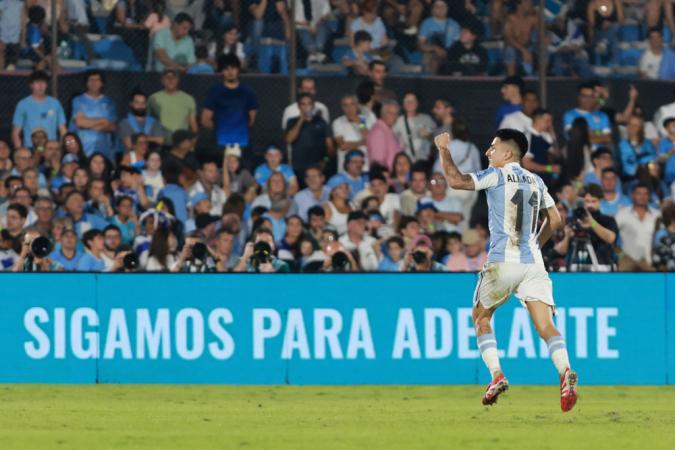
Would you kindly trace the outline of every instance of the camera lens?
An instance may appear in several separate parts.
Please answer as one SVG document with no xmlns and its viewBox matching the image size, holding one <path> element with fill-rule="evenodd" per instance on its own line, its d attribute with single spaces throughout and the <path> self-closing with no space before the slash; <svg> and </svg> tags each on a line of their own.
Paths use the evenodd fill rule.
<svg viewBox="0 0 675 450">
<path fill-rule="evenodd" d="M 333 268 L 337 270 L 345 268 L 349 262 L 349 258 L 347 256 L 344 252 L 336 252 L 332 257 L 332 264 Z"/>
<path fill-rule="evenodd" d="M 133 270 L 137 269 L 139 262 L 139 260 L 135 253 L 129 253 L 123 257 L 123 265 L 125 269 L 129 270 Z"/>
<path fill-rule="evenodd" d="M 191 248 L 193 256 L 196 260 L 202 261 L 206 259 L 207 255 L 207 250 L 206 245 L 200 242 L 194 244 Z"/>
<path fill-rule="evenodd" d="M 414 262 L 418 264 L 422 264 L 426 263 L 427 259 L 427 255 L 423 252 L 419 251 L 417 251 L 412 254 Z"/>
<path fill-rule="evenodd" d="M 587 216 L 587 212 L 585 208 L 583 207 L 578 207 L 573 210 L 573 214 L 575 218 L 579 219 L 583 219 Z"/>
<path fill-rule="evenodd" d="M 261 241 L 256 243 L 254 247 L 254 255 L 257 262 L 260 263 L 266 262 L 269 258 L 272 252 L 271 247 L 267 242 Z"/>
<path fill-rule="evenodd" d="M 40 236 L 32 240 L 30 247 L 31 251 L 35 257 L 40 258 L 44 258 L 48 256 L 52 251 L 52 243 L 47 237 Z"/>
</svg>

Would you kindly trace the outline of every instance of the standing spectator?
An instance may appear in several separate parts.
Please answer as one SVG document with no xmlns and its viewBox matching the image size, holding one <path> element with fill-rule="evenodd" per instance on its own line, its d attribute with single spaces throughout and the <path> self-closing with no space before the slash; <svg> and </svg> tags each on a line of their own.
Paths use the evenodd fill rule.
<svg viewBox="0 0 675 450">
<path fill-rule="evenodd" d="M 648 187 L 638 183 L 632 190 L 632 206 L 621 209 L 616 216 L 616 222 L 622 238 L 622 251 L 624 255 L 619 259 L 618 268 L 620 272 L 645 271 L 654 271 L 651 264 L 652 258 L 652 247 L 656 222 L 661 216 L 660 211 L 649 206 L 650 192 Z"/>
<path fill-rule="evenodd" d="M 25 44 L 26 40 L 26 36 L 27 10 L 24 6 L 24 2 L 19 0 L 2 0 L 0 3 L 0 70 L 4 70 L 7 63 L 13 67 L 16 62 Z"/>
<path fill-rule="evenodd" d="M 535 12 L 532 0 L 515 0 L 511 3 L 514 9 L 506 18 L 504 25 L 504 39 L 505 43 L 504 54 L 504 62 L 508 76 L 515 76 L 520 68 L 529 76 L 533 73 L 532 35 L 538 22 L 538 18 Z"/>
<path fill-rule="evenodd" d="M 336 174 L 328 180 L 327 185 L 331 190 L 328 202 L 323 205 L 325 216 L 325 222 L 335 227 L 338 235 L 341 236 L 345 234 L 347 230 L 347 220 L 349 213 L 354 210 L 353 206 L 348 200 L 350 193 L 350 186 L 348 178 L 343 174 Z"/>
<path fill-rule="evenodd" d="M 418 36 L 418 47 L 420 51 L 424 53 L 423 66 L 433 76 L 437 75 L 442 61 L 446 59 L 448 55 L 448 50 L 460 36 L 460 26 L 456 21 L 448 17 L 448 4 L 443 0 L 434 0 L 431 9 L 431 16 L 424 20 L 421 25 Z"/>
<path fill-rule="evenodd" d="M 289 187 L 289 195 L 294 195 L 298 190 L 298 183 L 297 178 L 291 167 L 281 162 L 283 157 L 282 153 L 277 147 L 271 146 L 265 151 L 265 163 L 257 167 L 254 174 L 256 182 L 260 185 L 264 185 L 271 174 L 275 172 L 278 172 L 283 174 Z"/>
<path fill-rule="evenodd" d="M 199 128 L 196 117 L 196 102 L 192 96 L 178 89 L 179 79 L 179 72 L 175 69 L 164 69 L 161 80 L 164 89 L 151 95 L 147 102 L 148 114 L 156 119 L 163 126 L 163 135 L 165 139 L 164 145 L 173 145 L 172 137 L 174 132 L 178 130 L 191 130 L 195 135 L 193 143 L 195 145 L 199 131 Z"/>
<path fill-rule="evenodd" d="M 619 44 L 621 40 L 622 25 L 624 24 L 624 18 L 622 2 L 618 0 L 591 0 L 588 4 L 587 11 L 589 47 L 595 47 L 596 56 L 603 57 L 607 52 L 609 54 L 606 60 L 615 69 L 619 64 Z"/>
<path fill-rule="evenodd" d="M 335 138 L 337 151 L 337 163 L 338 173 L 344 172 L 344 159 L 346 154 L 352 150 L 358 149 L 366 155 L 366 139 L 368 135 L 368 127 L 366 124 L 366 117 L 358 115 L 358 101 L 356 97 L 350 93 L 341 98 L 341 104 L 344 115 L 334 120 L 332 124 L 333 137 Z M 368 171 L 367 157 L 364 163 L 364 170 Z"/>
<path fill-rule="evenodd" d="M 533 90 L 527 90 L 523 92 L 522 99 L 521 110 L 510 113 L 506 115 L 499 126 L 499 128 L 506 128 L 515 129 L 524 133 L 532 124 L 532 115 L 535 109 L 539 108 L 539 101 L 536 92 Z"/>
<path fill-rule="evenodd" d="M 96 229 L 92 229 L 84 233 L 82 237 L 82 242 L 88 251 L 79 261 L 77 267 L 77 272 L 103 272 L 105 269 L 105 264 L 102 255 L 105 244 L 105 240 L 101 231 Z"/>
<path fill-rule="evenodd" d="M 452 197 L 447 195 L 447 183 L 442 173 L 436 172 L 431 175 L 430 186 L 431 198 L 437 211 L 434 216 L 434 221 L 441 225 L 437 231 L 459 232 L 461 230 L 460 225 L 464 218 L 463 206 L 461 202 L 458 198 Z"/>
<path fill-rule="evenodd" d="M 189 34 L 194 24 L 193 20 L 187 13 L 179 13 L 174 18 L 171 27 L 158 30 L 153 37 L 153 54 L 149 60 L 148 70 L 162 71 L 167 68 L 183 71 L 187 70 L 190 66 L 196 62 L 194 41 Z"/>
<path fill-rule="evenodd" d="M 433 110 L 434 118 L 440 124 L 432 134 L 435 136 L 440 134 L 447 133 L 453 138 L 452 131 L 452 124 L 454 119 L 453 115 L 455 112 L 455 108 L 453 103 L 448 99 L 443 98 L 436 100 Z"/>
<path fill-rule="evenodd" d="M 602 176 L 601 180 L 603 191 L 603 199 L 602 199 L 599 211 L 604 215 L 612 217 L 615 217 L 621 209 L 632 206 L 631 199 L 619 191 L 617 191 L 618 179 L 618 172 L 614 167 L 609 167 L 602 170 Z"/>
<path fill-rule="evenodd" d="M 371 51 L 372 37 L 367 31 L 359 30 L 354 34 L 353 45 L 347 53 L 343 55 L 341 62 L 344 67 L 349 70 L 352 74 L 360 76 L 367 76 L 369 71 L 369 64 L 375 59 L 370 53 Z"/>
<path fill-rule="evenodd" d="M 644 133 L 643 120 L 636 116 L 634 116 L 629 119 L 627 126 L 628 138 L 620 142 L 618 146 L 619 156 L 622 166 L 622 175 L 625 177 L 634 177 L 636 173 L 638 166 L 649 163 L 657 158 L 656 150 L 650 140 L 646 139 Z"/>
<path fill-rule="evenodd" d="M 362 271 L 370 272 L 377 271 L 379 265 L 377 256 L 373 248 L 374 239 L 366 234 L 366 223 L 367 217 L 362 211 L 353 211 L 348 215 L 347 222 L 347 232 L 337 240 L 344 246 L 346 250 L 358 254 L 359 258 L 358 262 Z"/>
<path fill-rule="evenodd" d="M 62 138 L 67 131 L 64 111 L 60 103 L 56 98 L 46 95 L 48 80 L 47 74 L 42 71 L 33 71 L 28 79 L 32 94 L 19 102 L 16 107 L 12 124 L 12 141 L 15 148 L 25 147 L 31 147 L 31 137 L 33 130 L 39 127 L 45 130 L 49 140 L 58 140 L 57 132 Z M 20 135 L 23 131 L 23 145 Z"/>
<path fill-rule="evenodd" d="M 362 30 L 368 32 L 372 38 L 371 46 L 373 53 L 388 61 L 387 63 L 379 62 L 384 70 L 388 69 L 390 73 L 395 74 L 399 73 L 402 69 L 403 61 L 398 55 L 394 55 L 388 47 L 388 39 L 385 26 L 382 20 L 378 15 L 378 3 L 374 0 L 367 0 L 362 3 L 360 7 L 362 15 L 353 21 L 351 23 L 349 31 L 350 42 L 350 46 L 354 48 L 354 37 L 356 32 Z M 381 84 L 374 80 L 376 84 Z"/>
<path fill-rule="evenodd" d="M 382 105 L 385 100 L 396 100 L 397 97 L 394 91 L 385 86 L 385 81 L 388 71 L 388 66 L 380 60 L 375 59 L 369 63 L 369 69 L 368 76 L 374 85 L 375 90 L 373 100 L 375 105 Z"/>
<path fill-rule="evenodd" d="M 248 7 L 253 19 L 250 37 L 251 46 L 250 51 L 251 57 L 249 63 L 250 68 L 256 66 L 258 58 L 261 38 L 273 38 L 273 39 L 290 41 L 291 22 L 287 10 L 286 2 L 282 0 L 252 0 Z"/>
<path fill-rule="evenodd" d="M 314 114 L 314 100 L 310 94 L 302 94 L 297 97 L 301 113 L 300 117 L 290 119 L 287 124 L 285 135 L 285 142 L 291 146 L 291 158 L 293 169 L 300 178 L 309 167 L 317 165 L 324 170 L 328 160 L 336 154 L 329 125 L 322 117 Z"/>
<path fill-rule="evenodd" d="M 105 82 L 104 73 L 97 69 L 85 71 L 83 78 L 86 86 L 86 92 L 74 98 L 72 102 L 72 116 L 69 128 L 71 132 L 76 132 L 82 143 L 84 153 L 88 156 L 98 152 L 110 159 L 112 158 L 112 143 L 111 138 L 116 129 L 117 119 L 118 119 L 114 103 L 111 99 L 102 93 Z"/>
<path fill-rule="evenodd" d="M 529 149 L 522 159 L 522 167 L 531 172 L 538 174 L 550 190 L 551 189 L 553 179 L 552 174 L 560 174 L 562 169 L 559 164 L 554 164 L 555 153 L 554 142 L 553 138 L 549 132 L 552 128 L 553 118 L 552 113 L 548 110 L 541 108 L 537 108 L 532 114 L 532 125 L 527 127 L 525 134 L 528 139 L 529 145 Z"/>
<path fill-rule="evenodd" d="M 408 93 L 404 96 L 403 105 L 403 113 L 398 118 L 393 128 L 394 133 L 403 149 L 411 158 L 413 162 L 429 159 L 431 146 L 429 138 L 432 132 L 436 127 L 432 118 L 426 114 L 421 114 L 417 112 L 419 105 L 417 97 L 414 93 Z"/>
<path fill-rule="evenodd" d="M 86 214 L 84 211 L 84 196 L 81 192 L 74 190 L 67 194 L 64 204 L 68 216 L 72 221 L 75 229 L 78 235 L 82 240 L 83 244 L 87 245 L 82 237 L 87 231 L 94 229 L 97 230 L 104 230 L 108 224 L 107 221 L 95 214 Z"/>
<path fill-rule="evenodd" d="M 344 167 L 345 171 L 344 174 L 350 185 L 350 193 L 349 200 L 352 201 L 361 192 L 368 187 L 368 176 L 363 173 L 363 169 L 365 156 L 360 150 L 351 150 L 345 157 Z"/>
<path fill-rule="evenodd" d="M 471 229 L 463 233 L 462 237 L 463 251 L 457 255 L 451 255 L 446 264 L 447 269 L 451 272 L 478 272 L 482 270 L 484 265 L 487 261 L 487 253 L 484 248 L 480 244 L 480 237 L 478 232 Z"/>
<path fill-rule="evenodd" d="M 238 144 L 242 149 L 242 157 L 244 164 L 249 169 L 253 167 L 252 155 L 249 147 L 249 130 L 255 123 L 258 110 L 258 104 L 256 94 L 246 83 L 240 82 L 238 77 L 240 69 L 240 62 L 236 55 L 229 54 L 218 56 L 218 71 L 224 76 L 224 82 L 215 86 L 208 92 L 201 118 L 201 124 L 206 128 L 215 132 L 218 145 L 222 146 Z"/>
<path fill-rule="evenodd" d="M 331 6 L 329 0 L 296 0 L 294 21 L 298 40 L 303 49 L 309 54 L 308 63 L 314 62 L 321 63 L 325 60 L 326 56 L 323 52 L 327 42 L 331 35 L 331 31 L 327 24 L 331 10 Z M 328 118 L 324 119 L 328 122 Z"/>
<path fill-rule="evenodd" d="M 584 78 L 591 78 L 593 75 L 591 69 L 588 55 L 585 49 L 585 41 L 583 32 L 576 22 L 569 17 L 567 13 L 560 13 L 550 26 L 548 32 L 548 39 L 549 43 L 546 53 L 550 61 L 554 75 L 557 77 L 570 76 L 578 76 Z"/>
<path fill-rule="evenodd" d="M 129 104 L 130 110 L 126 117 L 119 122 L 118 127 L 118 139 L 126 150 L 132 150 L 132 135 L 135 133 L 142 133 L 146 136 L 147 142 L 160 146 L 164 145 L 164 133 L 161 122 L 152 117 L 147 115 L 147 97 L 139 88 L 135 88 L 129 96 Z"/>
<path fill-rule="evenodd" d="M 57 251 L 56 249 L 48 256 L 53 261 L 62 265 L 65 271 L 72 272 L 76 271 L 79 263 L 84 254 L 76 249 L 76 247 L 78 240 L 75 230 L 71 229 L 65 229 L 62 234 L 61 239 L 61 246 Z"/>
<path fill-rule="evenodd" d="M 162 0 L 157 0 L 152 2 L 151 12 L 146 19 L 143 25 L 148 30 L 150 39 L 151 41 L 156 32 L 162 29 L 171 27 L 171 22 L 166 12 L 166 3 Z"/>
<path fill-rule="evenodd" d="M 508 76 L 502 83 L 501 93 L 504 101 L 500 106 L 497 111 L 495 126 L 498 130 L 502 122 L 506 116 L 515 112 L 522 110 L 522 94 L 524 87 L 523 81 L 520 77 L 514 76 Z M 439 135 L 437 131 L 435 135 Z"/>
<path fill-rule="evenodd" d="M 394 133 L 393 128 L 397 121 L 400 109 L 398 103 L 394 100 L 386 100 L 382 105 L 381 117 L 370 130 L 366 139 L 369 164 L 379 163 L 385 167 L 392 167 L 396 154 L 402 151 L 401 147 Z"/>
<path fill-rule="evenodd" d="M 459 37 L 450 47 L 447 51 L 447 55 L 446 60 L 442 62 L 440 69 L 440 75 L 469 76 L 473 76 L 485 74 L 489 66 L 489 59 L 487 50 L 479 43 L 477 39 L 483 32 L 483 25 L 477 19 L 468 19 L 461 25 Z"/>
<path fill-rule="evenodd" d="M 296 194 L 294 200 L 298 208 L 298 214 L 303 222 L 308 222 L 308 211 L 315 206 L 322 206 L 329 200 L 330 192 L 330 188 L 324 185 L 325 178 L 321 170 L 317 167 L 309 167 L 305 172 L 305 183 L 307 187 Z"/>
<path fill-rule="evenodd" d="M 285 108 L 282 117 L 282 130 L 286 131 L 288 128 L 288 123 L 290 119 L 300 117 L 301 114 L 299 104 L 299 98 L 301 94 L 309 94 L 312 98 L 316 98 L 317 93 L 314 79 L 307 77 L 301 79 L 298 89 L 298 96 L 297 101 Z M 315 100 L 313 108 L 316 112 L 316 116 L 323 118 L 326 123 L 330 123 L 329 111 L 325 104 L 324 104 L 319 101 Z"/>
<path fill-rule="evenodd" d="M 566 134 L 567 134 L 576 118 L 584 118 L 588 124 L 589 130 L 589 140 L 595 150 L 600 145 L 612 143 L 611 128 L 611 124 L 608 116 L 604 112 L 596 110 L 596 105 L 597 99 L 594 88 L 590 83 L 582 83 L 577 87 L 578 92 L 577 99 L 579 107 L 568 111 L 563 115 L 563 126 Z"/>
<path fill-rule="evenodd" d="M 428 188 L 428 181 L 426 169 L 422 164 L 418 163 L 413 165 L 411 172 L 410 188 L 400 193 L 401 211 L 402 215 L 407 216 L 414 216 L 417 208 L 417 202 L 421 197 L 430 195 L 431 194 Z"/>
<path fill-rule="evenodd" d="M 646 49 L 641 56 L 639 62 L 639 78 L 656 80 L 660 78 L 660 70 L 664 54 L 663 41 L 663 33 L 661 29 L 657 28 L 650 28 L 648 31 L 648 38 L 649 48 Z"/>
<path fill-rule="evenodd" d="M 220 178 L 217 165 L 214 161 L 207 161 L 202 164 L 201 169 L 197 171 L 199 178 L 195 183 L 188 191 L 189 198 L 199 193 L 205 193 L 210 200 L 211 204 L 210 215 L 221 217 L 227 197 L 224 191 L 218 184 Z"/>
</svg>

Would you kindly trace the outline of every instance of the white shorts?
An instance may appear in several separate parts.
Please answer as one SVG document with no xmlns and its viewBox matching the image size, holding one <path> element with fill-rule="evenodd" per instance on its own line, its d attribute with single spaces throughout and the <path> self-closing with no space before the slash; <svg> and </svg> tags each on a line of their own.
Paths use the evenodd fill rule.
<svg viewBox="0 0 675 450">
<path fill-rule="evenodd" d="M 512 293 L 518 298 L 525 308 L 528 301 L 540 301 L 551 306 L 555 315 L 555 305 L 552 294 L 552 283 L 547 272 L 542 264 L 504 263 L 486 263 L 479 275 L 479 280 L 475 291 L 473 304 L 477 307 L 479 300 L 485 309 L 490 309 L 496 307 L 509 300 Z"/>
</svg>

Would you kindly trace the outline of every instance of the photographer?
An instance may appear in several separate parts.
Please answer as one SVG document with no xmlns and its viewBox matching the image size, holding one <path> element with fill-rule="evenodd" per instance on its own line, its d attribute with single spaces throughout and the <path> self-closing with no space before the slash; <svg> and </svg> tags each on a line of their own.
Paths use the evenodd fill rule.
<svg viewBox="0 0 675 450">
<path fill-rule="evenodd" d="M 556 245 L 556 250 L 562 254 L 567 254 L 569 272 L 581 272 L 585 271 L 598 272 L 608 272 L 615 271 L 614 254 L 614 245 L 618 236 L 618 230 L 616 222 L 612 217 L 601 214 L 599 210 L 603 196 L 603 190 L 599 185 L 591 183 L 583 186 L 579 192 L 579 198 L 572 209 L 570 217 L 565 228 L 565 237 Z"/>
<path fill-rule="evenodd" d="M 14 265 L 13 272 L 55 272 L 64 270 L 62 265 L 48 257 L 52 250 L 52 244 L 43 232 L 39 229 L 35 227 L 27 227 L 23 232 L 20 238 L 20 242 L 22 242 L 22 248 L 19 260 Z"/>
<path fill-rule="evenodd" d="M 274 238 L 272 232 L 269 228 L 261 227 L 254 232 L 253 241 L 246 244 L 243 254 L 232 271 L 234 272 L 267 273 L 286 273 L 290 272 L 288 264 L 273 255 L 275 249 Z"/>
<path fill-rule="evenodd" d="M 419 235 L 413 239 L 410 246 L 411 250 L 407 252 L 404 259 L 404 263 L 401 267 L 400 271 L 405 272 L 447 272 L 448 270 L 444 265 L 432 260 L 433 256 L 433 247 L 431 239 L 425 235 Z"/>
<path fill-rule="evenodd" d="M 135 273 L 139 266 L 139 260 L 133 251 L 133 247 L 128 244 L 120 244 L 115 250 L 115 256 L 113 266 L 107 271 L 113 273 Z"/>
<path fill-rule="evenodd" d="M 195 273 L 216 272 L 216 261 L 209 255 L 212 254 L 205 244 L 206 239 L 204 235 L 201 231 L 195 230 L 190 232 L 186 236 L 186 241 L 179 259 L 172 267 L 170 272 L 175 273 L 183 272 L 190 273 Z"/>
</svg>

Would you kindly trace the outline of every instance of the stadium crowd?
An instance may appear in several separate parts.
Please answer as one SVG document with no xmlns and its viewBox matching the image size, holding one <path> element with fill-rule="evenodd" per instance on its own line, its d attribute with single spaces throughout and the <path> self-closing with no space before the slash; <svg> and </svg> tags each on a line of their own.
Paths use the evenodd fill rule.
<svg viewBox="0 0 675 450">
<path fill-rule="evenodd" d="M 85 93 L 74 98 L 69 119 L 58 100 L 47 95 L 48 76 L 36 70 L 27 78 L 33 93 L 16 104 L 10 139 L 0 142 L 0 263 L 5 271 L 117 271 L 121 270 L 250 272 L 325 271 L 480 271 L 491 243 L 487 217 L 481 211 L 478 192 L 456 191 L 447 186 L 432 138 L 447 131 L 452 136 L 449 149 L 462 174 L 482 170 L 481 153 L 470 140 L 469 128 L 449 99 L 438 98 L 430 115 L 420 111 L 415 93 L 395 93 L 386 87 L 386 66 L 377 60 L 369 63 L 369 78 L 341 99 L 341 111 L 331 111 L 320 101 L 312 78 L 301 79 L 297 101 L 285 109 L 281 126 L 287 148 L 269 147 L 259 162 L 249 142 L 260 101 L 252 88 L 239 79 L 240 59 L 235 55 L 220 55 L 219 68 L 224 80 L 214 86 L 199 109 L 190 95 L 178 89 L 180 71 L 166 67 L 161 74 L 162 89 L 150 95 L 134 88 L 126 105 L 116 105 L 105 94 L 105 73 L 93 69 L 82 74 Z M 634 87 L 623 112 L 607 108 L 608 91 L 598 80 L 579 84 L 577 100 L 561 118 L 540 107 L 536 92 L 524 89 L 522 79 L 508 76 L 501 85 L 502 103 L 495 116 L 495 128 L 513 128 L 525 133 L 531 145 L 521 164 L 541 176 L 554 197 L 563 222 L 543 252 L 549 271 L 632 271 L 675 270 L 675 206 L 670 198 L 675 174 L 675 104 L 663 105 L 651 121 L 643 117 Z M 213 133 L 220 147 L 217 159 L 194 150 L 199 133 Z M 32 245 L 38 237 L 49 238 L 51 254 L 39 256 Z M 552 124 L 562 120 L 565 144 L 558 140 Z M 332 160 L 337 159 L 337 171 L 330 169 Z"/>
<path fill-rule="evenodd" d="M 537 13 L 533 0 L 381 0 L 294 0 L 295 17 L 290 17 L 291 1 L 251 0 L 245 2 L 220 0 L 0 0 L 0 68 L 15 68 L 18 60 L 30 60 L 40 69 L 51 66 L 60 71 L 59 60 L 72 58 L 76 50 L 89 65 L 106 55 L 91 40 L 116 34 L 133 55 L 130 69 L 160 71 L 166 67 L 190 73 L 215 73 L 219 55 L 230 54 L 239 57 L 243 70 L 260 71 L 259 59 L 267 54 L 266 42 L 272 39 L 285 49 L 284 59 L 291 53 L 288 47 L 293 26 L 297 35 L 298 61 L 301 67 L 311 64 L 336 63 L 353 74 L 365 75 L 369 61 L 382 60 L 391 74 L 400 73 L 406 64 L 422 65 L 424 72 L 433 75 L 530 75 L 536 72 L 538 56 Z M 630 45 L 639 50 L 639 77 L 671 79 L 675 77 L 675 52 L 663 42 L 675 35 L 672 0 L 589 0 L 572 2 L 547 0 L 545 42 L 550 75 L 591 77 L 591 66 L 602 66 L 611 73 L 623 65 L 622 50 L 628 50 L 628 60 L 634 56 Z M 52 1 L 56 11 L 57 42 L 52 42 Z M 489 58 L 488 49 L 496 49 L 495 58 Z"/>
</svg>

